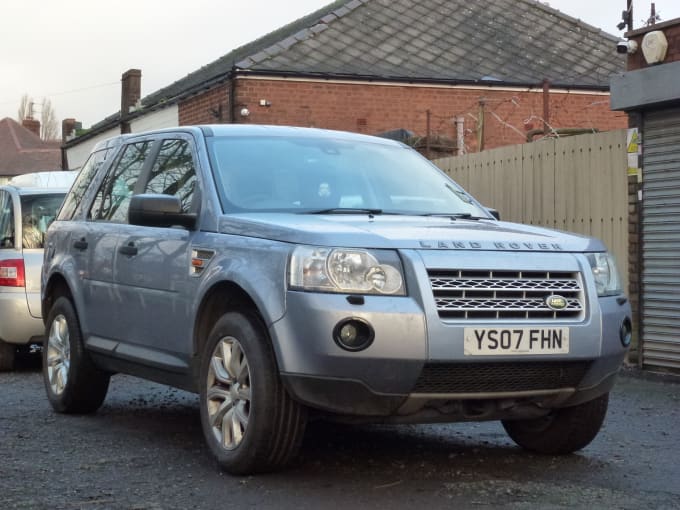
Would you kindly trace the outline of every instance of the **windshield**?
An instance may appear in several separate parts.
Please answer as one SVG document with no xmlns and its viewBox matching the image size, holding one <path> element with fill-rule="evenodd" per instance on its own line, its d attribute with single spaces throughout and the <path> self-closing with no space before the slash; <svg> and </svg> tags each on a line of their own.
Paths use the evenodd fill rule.
<svg viewBox="0 0 680 510">
<path fill-rule="evenodd" d="M 259 137 L 208 137 L 208 145 L 225 212 L 248 211 L 286 211 L 304 213 L 360 212 L 394 214 L 433 214 L 490 217 L 460 187 L 415 151 L 404 146 L 320 137 Z"/>
</svg>

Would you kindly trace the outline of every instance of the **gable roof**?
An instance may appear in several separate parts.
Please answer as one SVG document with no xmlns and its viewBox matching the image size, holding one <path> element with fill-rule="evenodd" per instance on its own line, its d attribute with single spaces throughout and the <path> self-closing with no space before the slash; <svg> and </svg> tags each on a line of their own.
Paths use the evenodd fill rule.
<svg viewBox="0 0 680 510">
<path fill-rule="evenodd" d="M 318 23 L 236 63 L 240 69 L 376 76 L 386 78 L 425 78 L 461 81 L 479 81 L 487 78 L 508 83 L 536 84 L 547 78 L 557 85 L 607 87 L 610 74 L 622 69 L 625 61 L 615 50 L 615 38 L 535 1 L 529 0 L 393 0 L 354 0 L 323 17 Z"/>
<path fill-rule="evenodd" d="M 556 87 L 608 90 L 610 75 L 625 69 L 625 57 L 615 52 L 616 37 L 535 0 L 364 0 L 338 0 L 314 12 L 231 52 L 177 81 L 143 98 L 142 105 L 146 109 L 168 104 L 229 78 L 233 73 L 283 75 L 312 77 L 496 85 L 537 86 L 546 78 Z M 96 126 L 108 124 L 119 117 L 117 113 Z"/>
<path fill-rule="evenodd" d="M 0 120 L 0 176 L 12 176 L 39 171 L 57 170 L 61 169 L 61 151 L 59 142 L 44 142 L 35 134 L 9 117 Z"/>
</svg>

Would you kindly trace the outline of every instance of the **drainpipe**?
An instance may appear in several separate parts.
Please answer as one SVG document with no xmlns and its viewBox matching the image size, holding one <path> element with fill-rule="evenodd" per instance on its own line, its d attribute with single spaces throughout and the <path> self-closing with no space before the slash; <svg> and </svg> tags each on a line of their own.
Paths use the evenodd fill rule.
<svg viewBox="0 0 680 510">
<path fill-rule="evenodd" d="M 427 159 L 430 159 L 430 147 L 431 125 L 431 111 L 428 109 L 426 112 L 426 155 Z"/>
<path fill-rule="evenodd" d="M 484 148 L 484 118 L 485 100 L 480 98 L 479 105 L 478 113 L 477 130 L 477 140 L 478 152 L 481 152 Z"/>
<path fill-rule="evenodd" d="M 544 79 L 542 84 L 543 86 L 543 134 L 545 135 L 549 134 L 550 130 L 549 124 L 550 114 L 549 94 L 550 92 L 550 82 L 548 79 Z"/>
<path fill-rule="evenodd" d="M 455 120 L 456 132 L 456 152 L 459 156 L 465 154 L 464 125 L 464 116 L 457 116 Z"/>
<path fill-rule="evenodd" d="M 60 147 L 61 157 L 61 170 L 68 170 L 68 161 L 66 149 L 62 146 Z"/>
<path fill-rule="evenodd" d="M 228 123 L 232 124 L 235 123 L 235 110 L 236 88 L 236 75 L 237 69 L 234 65 L 231 70 L 231 75 L 229 87 L 229 95 L 228 102 L 229 100 L 228 119 Z"/>
</svg>

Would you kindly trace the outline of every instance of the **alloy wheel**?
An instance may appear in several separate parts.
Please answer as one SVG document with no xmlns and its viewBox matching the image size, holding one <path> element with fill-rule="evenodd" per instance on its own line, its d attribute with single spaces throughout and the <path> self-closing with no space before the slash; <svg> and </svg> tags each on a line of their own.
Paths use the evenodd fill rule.
<svg viewBox="0 0 680 510">
<path fill-rule="evenodd" d="M 215 438 L 224 449 L 231 450 L 237 448 L 243 439 L 247 428 L 250 415 L 251 396 L 249 364 L 241 345 L 236 338 L 229 336 L 219 340 L 212 354 L 207 379 L 207 397 L 206 401 L 210 425 Z"/>
<path fill-rule="evenodd" d="M 71 360 L 70 357 L 70 337 L 68 324 L 65 316 L 61 314 L 54 318 L 51 324 L 47 344 L 47 373 L 51 391 L 56 395 L 62 394 L 68 382 L 69 372 Z"/>
</svg>

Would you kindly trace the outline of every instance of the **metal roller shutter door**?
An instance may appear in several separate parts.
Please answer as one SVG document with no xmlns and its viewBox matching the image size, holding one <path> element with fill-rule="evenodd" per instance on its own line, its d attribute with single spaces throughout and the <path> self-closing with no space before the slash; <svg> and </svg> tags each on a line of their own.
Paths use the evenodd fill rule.
<svg viewBox="0 0 680 510">
<path fill-rule="evenodd" d="M 642 285 L 641 289 L 642 331 L 642 360 L 645 365 L 680 369 L 680 109 L 649 113 L 644 116 L 643 147 L 642 256 Z"/>
</svg>

